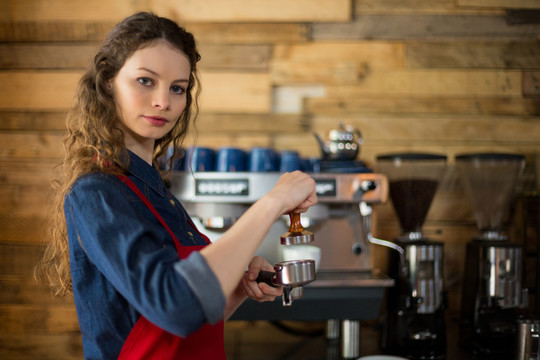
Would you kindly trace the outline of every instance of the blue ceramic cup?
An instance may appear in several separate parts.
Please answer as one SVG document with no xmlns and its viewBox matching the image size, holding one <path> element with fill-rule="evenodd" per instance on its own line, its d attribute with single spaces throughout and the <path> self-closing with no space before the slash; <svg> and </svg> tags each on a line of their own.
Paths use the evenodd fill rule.
<svg viewBox="0 0 540 360">
<path fill-rule="evenodd" d="M 248 164 L 249 171 L 254 172 L 277 172 L 279 169 L 279 158 L 277 154 L 274 150 L 270 148 L 255 147 L 250 150 Z"/>
<path fill-rule="evenodd" d="M 206 172 L 215 170 L 215 152 L 213 149 L 205 147 L 189 147 L 186 157 L 186 170 L 196 172 Z"/>
<path fill-rule="evenodd" d="M 300 156 L 297 151 L 282 151 L 280 155 L 280 172 L 290 172 L 302 169 Z"/>
<path fill-rule="evenodd" d="M 247 153 L 240 149 L 232 147 L 223 147 L 218 150 L 217 154 L 216 165 L 216 171 L 225 172 L 239 172 L 246 171 L 247 165 Z"/>
</svg>

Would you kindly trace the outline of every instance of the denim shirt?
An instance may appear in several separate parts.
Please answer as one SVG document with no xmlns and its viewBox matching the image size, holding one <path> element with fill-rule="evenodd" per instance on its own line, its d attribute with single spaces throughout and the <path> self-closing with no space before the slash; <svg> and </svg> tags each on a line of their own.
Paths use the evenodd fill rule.
<svg viewBox="0 0 540 360">
<path fill-rule="evenodd" d="M 187 259 L 180 260 L 172 237 L 135 193 L 115 176 L 103 173 L 92 173 L 81 177 L 73 184 L 65 199 L 65 213 L 67 225 L 70 261 L 74 298 L 82 337 L 85 359 L 116 359 L 128 335 L 141 315 L 157 326 L 178 336 L 185 337 L 199 328 L 205 323 L 217 324 L 224 316 L 225 300 L 220 284 L 204 258 L 197 252 L 192 252 Z M 158 171 L 140 158 L 130 152 L 130 166 L 128 176 L 149 200 L 171 229 L 183 246 L 207 244 L 188 222 L 188 215 L 182 205 L 167 189 Z"/>
</svg>

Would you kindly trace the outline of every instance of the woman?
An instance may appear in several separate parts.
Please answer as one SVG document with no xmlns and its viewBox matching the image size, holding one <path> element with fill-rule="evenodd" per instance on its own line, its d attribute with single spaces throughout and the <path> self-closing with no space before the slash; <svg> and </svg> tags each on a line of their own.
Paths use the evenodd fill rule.
<svg viewBox="0 0 540 360">
<path fill-rule="evenodd" d="M 56 187 L 52 226 L 52 239 L 40 267 L 59 292 L 73 292 L 82 335 L 85 359 L 129 358 L 184 359 L 224 359 L 223 322 L 248 297 L 261 301 L 269 301 L 282 294 L 282 289 L 255 282 L 258 271 L 274 269 L 269 263 L 254 254 L 273 222 L 281 215 L 291 211 L 302 212 L 316 202 L 314 180 L 299 172 L 284 174 L 273 189 L 258 201 L 213 245 L 197 231 L 183 207 L 166 188 L 154 163 L 169 145 L 179 148 L 197 112 L 198 79 L 196 65 L 200 58 L 192 35 L 170 20 L 147 13 L 139 13 L 128 18 L 116 26 L 106 38 L 78 86 L 77 101 L 67 118 L 68 134 L 65 144 L 66 154 L 60 170 L 61 175 L 54 183 Z"/>
</svg>

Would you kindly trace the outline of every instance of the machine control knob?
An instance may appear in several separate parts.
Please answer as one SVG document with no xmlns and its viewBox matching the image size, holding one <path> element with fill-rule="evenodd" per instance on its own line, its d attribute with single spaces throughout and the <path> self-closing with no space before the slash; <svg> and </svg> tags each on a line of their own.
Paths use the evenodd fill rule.
<svg viewBox="0 0 540 360">
<path fill-rule="evenodd" d="M 361 244 L 359 243 L 354 243 L 352 247 L 352 251 L 354 255 L 358 256 L 362 254 L 363 250 L 363 248 Z"/>
<path fill-rule="evenodd" d="M 375 181 L 369 180 L 365 180 L 367 181 L 363 181 L 360 185 L 360 189 L 364 192 L 370 191 L 376 189 L 377 185 Z"/>
</svg>

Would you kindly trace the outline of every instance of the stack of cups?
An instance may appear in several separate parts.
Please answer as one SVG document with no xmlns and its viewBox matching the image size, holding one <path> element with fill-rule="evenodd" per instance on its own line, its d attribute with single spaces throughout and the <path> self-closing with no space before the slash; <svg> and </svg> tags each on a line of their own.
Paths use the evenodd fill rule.
<svg viewBox="0 0 540 360">
<path fill-rule="evenodd" d="M 173 170 L 183 170 L 197 172 L 207 172 L 211 171 L 224 172 L 242 172 L 246 171 L 255 172 L 290 172 L 304 169 L 303 161 L 297 151 L 286 150 L 279 153 L 270 148 L 260 147 L 255 147 L 250 150 L 249 153 L 239 148 L 231 147 L 221 147 L 216 151 L 208 147 L 195 146 L 189 148 L 185 154 L 179 161 L 175 163 Z M 170 157 L 169 152 L 167 158 Z"/>
</svg>

